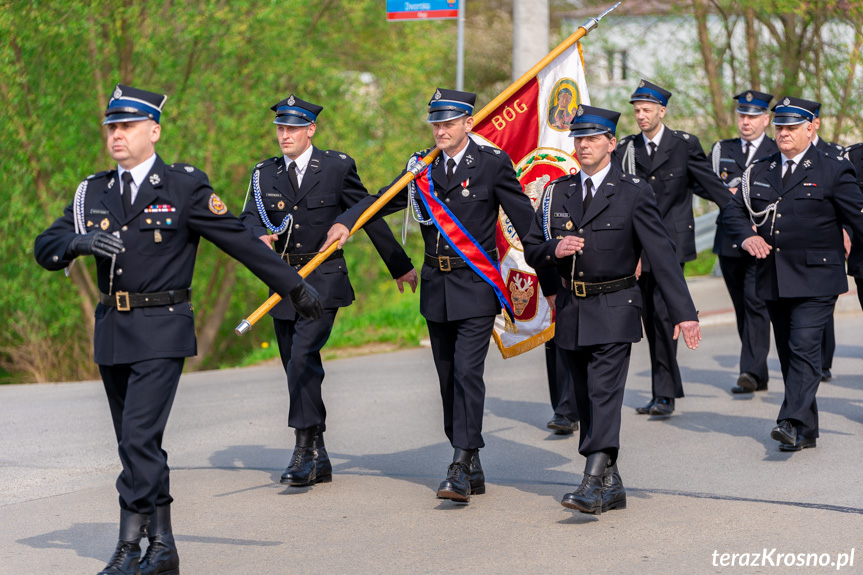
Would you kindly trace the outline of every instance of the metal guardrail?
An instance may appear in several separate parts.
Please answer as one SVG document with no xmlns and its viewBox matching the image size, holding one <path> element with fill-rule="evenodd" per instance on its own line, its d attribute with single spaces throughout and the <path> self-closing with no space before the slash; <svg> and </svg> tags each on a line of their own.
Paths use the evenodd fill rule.
<svg viewBox="0 0 863 575">
<path fill-rule="evenodd" d="M 719 213 L 717 209 L 695 218 L 694 229 L 695 236 L 696 250 L 699 254 L 703 251 L 712 249 L 716 230 L 716 220 Z"/>
</svg>

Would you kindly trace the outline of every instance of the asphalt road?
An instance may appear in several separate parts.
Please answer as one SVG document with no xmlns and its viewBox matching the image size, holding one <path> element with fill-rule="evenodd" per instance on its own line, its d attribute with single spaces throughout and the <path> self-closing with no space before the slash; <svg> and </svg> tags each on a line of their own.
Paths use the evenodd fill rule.
<svg viewBox="0 0 863 575">
<path fill-rule="evenodd" d="M 636 415 L 633 408 L 649 400 L 649 366 L 646 341 L 634 346 L 623 415 L 620 469 L 628 495 L 628 508 L 596 517 L 569 511 L 558 504 L 562 495 L 580 482 L 584 459 L 577 454 L 577 439 L 553 436 L 543 428 L 550 415 L 542 349 L 504 362 L 493 348 L 487 362 L 483 460 L 489 491 L 466 506 L 434 498 L 452 454 L 442 430 L 440 398 L 430 350 L 418 349 L 328 362 L 324 393 L 329 413 L 327 444 L 335 469 L 334 482 L 309 488 L 287 488 L 277 483 L 294 442 L 287 426 L 287 391 L 280 365 L 189 374 L 182 379 L 164 441 L 172 468 L 174 526 L 184 575 L 283 573 L 635 573 L 836 573 L 838 562 L 850 563 L 839 572 L 863 572 L 863 457 L 863 313 L 851 306 L 835 317 L 838 346 L 831 382 L 822 384 L 818 398 L 822 433 L 817 448 L 793 454 L 779 452 L 769 435 L 783 397 L 778 361 L 772 351 L 770 391 L 745 398 L 728 393 L 736 378 L 738 345 L 735 327 L 721 321 L 705 322 L 702 348 L 679 352 L 687 397 L 679 401 L 675 415 L 665 420 Z M 95 573 L 106 563 L 116 541 L 118 512 L 114 481 L 120 468 L 106 401 L 100 382 L 0 386 L 0 574 Z M 821 566 L 787 566 L 785 554 L 816 554 Z"/>
</svg>

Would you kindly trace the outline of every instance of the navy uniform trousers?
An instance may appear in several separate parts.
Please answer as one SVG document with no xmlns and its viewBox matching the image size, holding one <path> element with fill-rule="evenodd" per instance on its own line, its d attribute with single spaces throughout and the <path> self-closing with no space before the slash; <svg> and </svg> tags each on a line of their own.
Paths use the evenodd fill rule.
<svg viewBox="0 0 863 575">
<path fill-rule="evenodd" d="M 573 421 L 578 421 L 578 411 L 573 380 L 569 363 L 563 350 L 559 350 L 554 340 L 554 338 L 545 343 L 546 369 L 549 389 L 550 401 L 555 414 L 564 416 Z"/>
<path fill-rule="evenodd" d="M 620 140 L 612 161 L 624 171 L 644 180 L 651 185 L 664 223 L 675 246 L 679 264 L 696 259 L 692 202 L 693 192 L 715 203 L 722 209 L 733 196 L 713 171 L 697 138 L 690 134 L 665 127 L 663 135 L 653 157 L 649 155 L 642 134 L 632 135 Z M 669 319 L 669 302 L 663 300 L 657 285 L 664 279 L 656 275 L 649 257 L 642 258 L 642 274 L 639 280 L 644 302 L 643 314 L 644 330 L 650 348 L 653 397 L 679 398 L 685 396 L 677 360 L 677 341 L 673 339 L 674 324 Z"/>
<path fill-rule="evenodd" d="M 426 262 L 421 269 L 420 310 L 426 320 L 441 391 L 446 436 L 454 448 L 473 449 L 485 447 L 481 433 L 485 394 L 484 365 L 496 316 L 502 308 L 491 286 L 469 267 L 444 271 L 437 265 L 430 265 L 437 257 L 457 255 L 434 225 L 422 225 Z M 431 167 L 431 177 L 434 190 L 456 218 L 488 254 L 494 254 L 496 227 L 500 207 L 504 210 L 521 238 L 529 232 L 534 211 L 516 176 L 510 158 L 502 151 L 478 145 L 471 139 L 451 181 L 447 179 L 442 154 L 438 155 Z M 405 209 L 410 209 L 408 191 L 404 189 L 376 215 L 380 217 Z M 351 229 L 361 212 L 377 198 L 369 197 L 336 220 Z M 421 217 L 428 218 L 425 208 L 420 207 Z"/>
<path fill-rule="evenodd" d="M 556 298 L 556 344 L 565 352 L 573 377 L 580 424 L 579 453 L 586 456 L 601 451 L 616 459 L 620 446 L 621 411 L 632 343 L 641 340 L 641 291 L 635 284 L 613 292 L 578 296 L 571 290 L 572 257 L 556 259 L 554 252 L 560 238 L 569 235 L 584 237 L 585 247 L 575 260 L 576 280 L 591 283 L 609 282 L 632 277 L 643 250 L 651 260 L 663 299 L 669 302 L 668 313 L 673 324 L 697 320 L 697 314 L 688 291 L 672 241 L 662 221 L 651 186 L 642 179 L 628 175 L 613 165 L 598 187 L 586 214 L 582 213 L 582 192 L 580 175 L 566 176 L 551 183 L 545 189 L 529 235 L 523 241 L 527 263 L 538 269 L 557 269 L 562 287 Z"/>
<path fill-rule="evenodd" d="M 726 232 L 721 210 L 717 220 L 713 251 L 717 256 L 723 278 L 734 307 L 738 332 L 741 342 L 739 371 L 749 373 L 755 376 L 759 384 L 766 385 L 769 379 L 767 362 L 770 346 L 770 319 L 765 301 L 756 295 L 755 280 L 756 259 L 743 250 Z M 739 188 L 741 176 L 747 167 L 748 158 L 743 151 L 743 142 L 741 137 L 716 141 L 709 156 L 714 159 L 713 169 L 728 188 Z M 764 136 L 757 150 L 751 156 L 753 160 L 778 152 L 774 139 Z"/>
<path fill-rule="evenodd" d="M 95 257 L 99 291 L 106 295 L 123 291 L 134 294 L 182 291 L 191 286 L 199 239 L 203 236 L 246 265 L 252 272 L 279 293 L 288 293 L 302 281 L 294 269 L 285 264 L 238 220 L 212 190 L 206 174 L 187 164 L 166 164 L 157 156 L 151 171 L 140 186 L 130 215 L 123 208 L 117 171 L 113 170 L 89 176 L 80 214 L 87 232 L 98 229 L 117 234 L 124 242 L 125 251 L 117 255 L 114 265 L 110 258 Z M 130 308 L 127 312 L 101 303 L 96 307 L 94 349 L 110 407 L 122 468 L 117 484 L 121 509 L 149 515 L 159 506 L 171 503 L 167 454 L 162 448 L 162 438 L 176 392 L 185 357 L 197 354 L 192 304 L 184 301 L 169 305 Z M 60 217 L 34 241 L 36 261 L 48 270 L 62 270 L 73 261 L 65 252 L 75 233 L 75 203 L 71 203 Z"/>
<path fill-rule="evenodd" d="M 333 221 L 347 209 L 369 196 L 358 174 L 354 160 L 344 153 L 312 147 L 312 152 L 298 191 L 293 190 L 284 156 L 272 157 L 256 165 L 261 199 L 269 224 L 279 226 L 289 214 L 293 215 L 291 226 L 274 244 L 275 252 L 289 258 L 303 254 L 309 259 L 320 248 Z M 324 372 L 321 351 L 331 334 L 338 309 L 350 305 L 354 299 L 354 292 L 349 279 L 347 266 L 343 257 L 336 257 L 323 263 L 306 278 L 307 282 L 318 291 L 324 311 L 320 320 L 311 321 L 297 315 L 289 301 L 283 300 L 270 312 L 282 363 L 286 373 L 290 399 L 288 421 L 290 428 L 301 429 L 318 426 L 320 431 L 326 431 L 326 409 L 322 395 Z M 384 221 L 374 221 L 365 230 L 393 277 L 398 278 L 411 270 L 413 265 Z M 240 218 L 258 237 L 270 233 L 253 197 L 247 204 Z"/>
<path fill-rule="evenodd" d="M 773 248 L 768 256 L 757 263 L 756 286 L 758 295 L 767 301 L 785 385 L 785 397 L 776 422 L 790 420 L 797 425 L 800 437 L 818 438 L 818 416 L 816 398 L 822 372 L 822 341 L 838 295 L 847 291 L 842 223 L 847 223 L 855 233 L 863 233 L 863 195 L 857 185 L 853 167 L 848 161 L 810 146 L 783 186 L 782 179 L 782 158 L 778 153 L 753 163 L 750 182 L 752 210 L 759 212 L 775 205 L 775 218 L 757 228 L 757 233 Z M 739 242 L 753 235 L 749 212 L 739 193 L 728 206 L 723 217 L 731 235 Z"/>
</svg>

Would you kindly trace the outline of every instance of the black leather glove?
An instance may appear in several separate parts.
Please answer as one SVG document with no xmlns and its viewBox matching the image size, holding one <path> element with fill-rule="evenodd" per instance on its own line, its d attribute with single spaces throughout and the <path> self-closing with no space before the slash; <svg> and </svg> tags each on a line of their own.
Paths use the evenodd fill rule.
<svg viewBox="0 0 863 575">
<path fill-rule="evenodd" d="M 124 251 L 124 245 L 122 240 L 102 230 L 96 230 L 83 235 L 76 235 L 68 245 L 66 252 L 66 256 L 97 255 L 109 258 Z"/>
<path fill-rule="evenodd" d="M 318 292 L 310 285 L 306 281 L 301 281 L 301 283 L 290 292 L 289 297 L 292 304 L 297 313 L 306 319 L 317 320 L 321 318 L 322 314 L 322 308 Z"/>
</svg>

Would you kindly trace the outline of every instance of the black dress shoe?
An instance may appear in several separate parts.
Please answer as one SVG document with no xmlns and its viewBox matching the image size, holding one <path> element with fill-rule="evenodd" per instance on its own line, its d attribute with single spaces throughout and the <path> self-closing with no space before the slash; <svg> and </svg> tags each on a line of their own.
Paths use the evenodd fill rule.
<svg viewBox="0 0 863 575">
<path fill-rule="evenodd" d="M 604 513 L 610 510 L 621 509 L 626 509 L 626 494 L 616 463 L 607 467 L 602 477 L 602 491 L 601 495 L 602 501 L 602 512 Z"/>
<path fill-rule="evenodd" d="M 792 446 L 796 443 L 797 435 L 797 430 L 790 420 L 783 420 L 771 431 L 771 438 L 778 441 L 782 444 L 786 444 Z"/>
<path fill-rule="evenodd" d="M 756 376 L 748 372 L 742 372 L 739 376 L 737 382 L 737 386 L 731 388 L 731 392 L 734 394 L 744 394 L 767 390 L 767 384 L 766 382 L 762 384 Z"/>
<path fill-rule="evenodd" d="M 636 413 L 641 414 L 650 414 L 650 412 L 657 400 L 655 397 L 650 400 L 650 402 L 644 406 L 635 409 Z"/>
<path fill-rule="evenodd" d="M 449 465 L 446 478 L 441 483 L 436 494 L 437 498 L 450 500 L 467 503 L 469 502 L 471 490 L 469 468 L 468 464 L 458 462 L 454 462 Z"/>
<path fill-rule="evenodd" d="M 795 444 L 780 443 L 779 448 L 780 451 L 785 451 L 789 452 L 800 451 L 803 449 L 816 447 L 816 438 L 809 438 L 798 435 Z"/>
<path fill-rule="evenodd" d="M 823 369 L 822 372 L 821 381 L 824 382 L 830 381 L 832 378 L 832 374 L 830 369 Z"/>
<path fill-rule="evenodd" d="M 650 409 L 649 414 L 655 416 L 669 416 L 674 412 L 675 402 L 674 398 L 668 398 L 658 397 L 653 405 Z"/>
<path fill-rule="evenodd" d="M 565 416 L 554 413 L 554 417 L 547 424 L 547 428 L 554 430 L 556 435 L 571 435 L 574 431 L 578 430 L 578 421 L 574 421 Z"/>
</svg>

